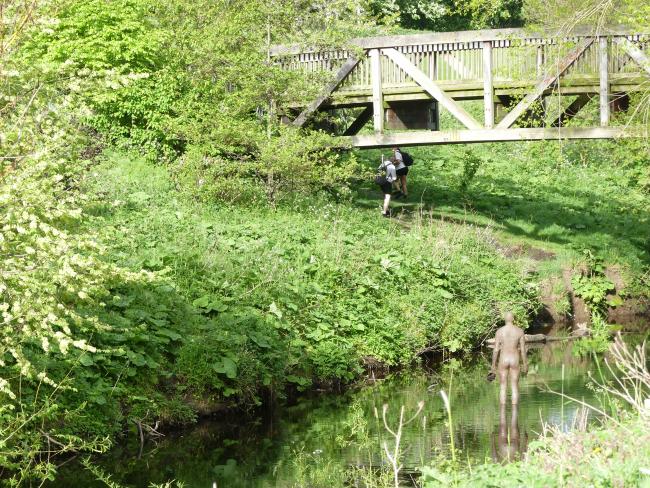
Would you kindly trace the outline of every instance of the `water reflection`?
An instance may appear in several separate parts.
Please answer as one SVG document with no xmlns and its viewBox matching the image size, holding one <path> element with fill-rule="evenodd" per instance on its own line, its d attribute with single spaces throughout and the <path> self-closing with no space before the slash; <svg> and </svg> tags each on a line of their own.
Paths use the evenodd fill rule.
<svg viewBox="0 0 650 488">
<path fill-rule="evenodd" d="M 499 427 L 497 432 L 493 435 L 492 442 L 492 458 L 494 462 L 506 463 L 521 459 L 526 451 L 528 442 L 528 436 L 525 429 L 520 435 L 518 420 L 518 404 L 513 404 L 511 408 L 510 422 L 507 421 L 507 409 L 505 404 L 500 404 Z"/>
</svg>

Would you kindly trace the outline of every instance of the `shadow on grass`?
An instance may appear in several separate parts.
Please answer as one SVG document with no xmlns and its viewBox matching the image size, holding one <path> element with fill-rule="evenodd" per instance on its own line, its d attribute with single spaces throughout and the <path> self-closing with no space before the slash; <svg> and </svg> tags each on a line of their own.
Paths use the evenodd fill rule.
<svg viewBox="0 0 650 488">
<path fill-rule="evenodd" d="M 551 185 L 535 187 L 535 195 L 527 193 L 527 189 L 508 178 L 483 175 L 464 192 L 450 184 L 423 181 L 423 177 L 416 174 L 409 181 L 409 201 L 394 200 L 390 203 L 394 213 L 408 219 L 417 213 L 425 214 L 431 218 L 467 225 L 489 227 L 507 236 L 535 241 L 536 245 L 552 245 L 569 247 L 578 250 L 587 248 L 609 257 L 610 260 L 641 264 L 650 264 L 650 211 L 637 208 L 625 210 L 626 204 L 615 198 L 585 189 L 567 188 L 565 192 Z M 358 187 L 355 202 L 358 207 L 378 209 L 383 195 L 370 183 Z"/>
</svg>

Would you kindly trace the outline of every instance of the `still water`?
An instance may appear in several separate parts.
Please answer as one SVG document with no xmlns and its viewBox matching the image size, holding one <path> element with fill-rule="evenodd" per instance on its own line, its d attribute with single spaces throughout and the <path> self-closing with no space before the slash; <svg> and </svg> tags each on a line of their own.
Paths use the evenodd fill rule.
<svg viewBox="0 0 650 488">
<path fill-rule="evenodd" d="M 372 382 L 344 394 L 321 394 L 303 398 L 292 404 L 276 406 L 262 415 L 238 415 L 206 420 L 184 431 L 169 434 L 156 442 L 148 441 L 141 451 L 135 432 L 130 435 L 130 440 L 93 461 L 122 486 L 141 487 L 174 479 L 183 482 L 187 488 L 219 488 L 300 486 L 307 473 L 341 471 L 352 468 L 375 472 L 386 466 L 383 443 L 393 447 L 393 439 L 382 421 L 382 409 L 387 405 L 387 423 L 394 431 L 402 405 L 407 419 L 417 412 L 419 402 L 424 401 L 424 408 L 417 418 L 404 428 L 402 440 L 404 473 L 415 472 L 417 467 L 436 459 L 440 462 L 449 457 L 451 436 L 465 464 L 501 461 L 518 457 L 539 434 L 545 422 L 568 430 L 574 422 L 584 421 L 584 412 L 579 405 L 553 392 L 560 392 L 584 402 L 601 405 L 601 400 L 590 375 L 597 379 L 605 377 L 604 364 L 572 354 L 572 344 L 555 342 L 529 351 L 530 373 L 520 381 L 520 405 L 514 417 L 510 406 L 501 412 L 498 403 L 498 384 L 485 381 L 490 352 L 486 351 L 469 361 L 449 360 L 433 369 L 423 367 Z M 73 460 L 63 467 L 56 483 L 49 486 L 106 486 Z M 444 390 L 450 397 L 453 420 L 450 434 L 440 390 Z M 591 411 L 587 420 L 596 421 Z"/>
</svg>

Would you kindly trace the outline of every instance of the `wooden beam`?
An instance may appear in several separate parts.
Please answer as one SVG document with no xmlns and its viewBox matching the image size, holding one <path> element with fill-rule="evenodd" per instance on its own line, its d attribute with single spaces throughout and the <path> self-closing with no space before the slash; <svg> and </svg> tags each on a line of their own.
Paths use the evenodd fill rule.
<svg viewBox="0 0 650 488">
<path fill-rule="evenodd" d="M 423 145 L 453 144 L 537 140 L 582 139 L 610 139 L 622 137 L 642 137 L 644 128 L 605 127 L 607 128 L 529 128 L 462 130 L 452 131 L 415 131 L 368 135 L 359 135 L 344 139 L 354 147 L 363 148 L 401 147 Z"/>
<path fill-rule="evenodd" d="M 356 57 L 350 57 L 344 64 L 337 73 L 334 79 L 326 88 L 319 97 L 303 110 L 301 114 L 294 120 L 293 125 L 298 127 L 302 127 L 310 115 L 314 113 L 331 95 L 334 90 L 338 87 L 351 71 L 355 68 L 359 61 Z"/>
<path fill-rule="evenodd" d="M 600 111 L 600 123 L 601 127 L 605 127 L 609 125 L 610 112 L 609 111 L 609 88 L 608 65 L 608 39 L 605 37 L 600 37 L 598 45 L 599 72 L 600 88 L 599 86 Z"/>
<path fill-rule="evenodd" d="M 537 45 L 536 56 L 536 73 L 539 78 L 543 75 L 543 69 L 545 60 L 544 57 L 544 52 L 543 45 L 539 45 L 538 47 Z"/>
<path fill-rule="evenodd" d="M 483 59 L 484 96 L 484 123 L 486 128 L 492 128 L 494 125 L 494 91 L 493 84 L 492 61 L 492 45 L 491 41 L 484 41 L 482 45 Z"/>
<path fill-rule="evenodd" d="M 565 122 L 573 118 L 594 96 L 593 94 L 580 94 L 564 111 L 551 125 L 553 127 L 560 127 L 565 125 Z"/>
<path fill-rule="evenodd" d="M 383 133 L 384 112 L 383 103 L 383 98 L 381 76 L 381 55 L 379 49 L 373 49 L 369 51 L 369 56 L 371 60 L 371 77 L 372 91 L 373 113 L 373 123 L 375 133 Z"/>
<path fill-rule="evenodd" d="M 538 78 L 542 76 L 544 72 L 545 54 L 544 45 L 538 45 L 536 52 L 536 75 Z M 542 104 L 544 115 L 546 114 L 548 107 L 548 98 L 542 95 Z"/>
<path fill-rule="evenodd" d="M 503 41 L 523 39 L 556 39 L 582 37 L 591 37 L 595 34 L 593 27 L 577 27 L 568 35 L 558 35 L 558 31 L 550 30 L 533 32 L 529 29 L 517 28 L 493 29 L 400 35 L 357 38 L 351 39 L 348 44 L 366 49 L 396 47 L 415 45 L 440 44 L 445 43 L 450 44 L 489 41 Z M 297 44 L 293 45 L 273 45 L 270 50 L 271 56 L 283 56 L 307 52 L 321 52 L 320 48 L 307 48 L 303 45 Z M 601 35 L 616 35 L 621 36 L 633 34 L 649 34 L 650 30 L 646 28 L 644 32 L 634 32 L 627 26 L 610 26 L 600 30 Z"/>
<path fill-rule="evenodd" d="M 363 126 L 372 118 L 374 110 L 373 111 L 373 106 L 369 105 L 364 108 L 364 109 L 358 116 L 351 125 L 347 128 L 343 134 L 343 136 L 349 136 L 356 135 Z"/>
<path fill-rule="evenodd" d="M 593 42 L 594 38 L 589 38 L 584 40 L 570 53 L 560 62 L 558 68 L 552 72 L 546 74 L 539 80 L 534 89 L 519 102 L 504 118 L 497 126 L 497 128 L 504 129 L 511 127 L 518 117 L 524 113 L 544 92 L 548 87 L 556 81 L 563 74 L 568 70 Z"/>
<path fill-rule="evenodd" d="M 614 42 L 618 43 L 627 54 L 644 70 L 650 75 L 650 59 L 639 49 L 633 44 L 624 37 L 613 37 Z"/>
<path fill-rule="evenodd" d="M 387 49 L 382 49 L 382 53 L 391 59 L 398 66 L 414 79 L 414 81 L 424 89 L 446 109 L 462 123 L 470 129 L 478 129 L 482 126 L 468 113 L 441 89 L 435 82 L 430 79 L 418 68 L 409 61 L 403 54 L 392 48 Z"/>
</svg>

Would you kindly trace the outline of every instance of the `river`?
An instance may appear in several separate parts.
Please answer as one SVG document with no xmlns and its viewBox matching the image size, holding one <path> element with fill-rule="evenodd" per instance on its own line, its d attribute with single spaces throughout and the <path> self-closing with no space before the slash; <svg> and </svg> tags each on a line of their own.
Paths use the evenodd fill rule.
<svg viewBox="0 0 650 488">
<path fill-rule="evenodd" d="M 174 479 L 184 482 L 185 488 L 212 488 L 320 486 L 337 487 L 337 480 L 354 478 L 361 487 L 363 476 L 375 476 L 387 467 L 383 444 L 392 449 L 394 439 L 384 424 L 381 413 L 385 407 L 388 427 L 395 431 L 400 410 L 404 406 L 405 418 L 417 413 L 419 402 L 425 402 L 422 412 L 404 428 L 401 440 L 404 485 L 409 485 L 410 473 L 416 476 L 418 466 L 428 463 L 446 463 L 450 457 L 452 435 L 457 454 L 464 466 L 517 459 L 539 435 L 545 423 L 569 429 L 585 421 L 598 421 L 591 410 L 585 420 L 585 410 L 559 393 L 600 407 L 601 403 L 591 378 L 607 377 L 603 362 L 574 355 L 571 342 L 556 342 L 532 349 L 529 353 L 530 372 L 521 382 L 521 400 L 514 419 L 511 405 L 501 412 L 498 403 L 498 384 L 485 381 L 490 351 L 485 351 L 466 361 L 450 359 L 430 368 L 426 364 L 360 385 L 343 394 L 313 393 L 292 402 L 278 403 L 273 408 L 250 414 L 234 414 L 203 420 L 187 429 L 170 433 L 156 441 L 148 440 L 141 449 L 135 432 L 108 453 L 92 461 L 122 486 L 142 487 Z M 106 487 L 74 459 L 62 467 L 54 487 Z M 447 424 L 441 389 L 451 398 L 452 430 Z"/>
</svg>

